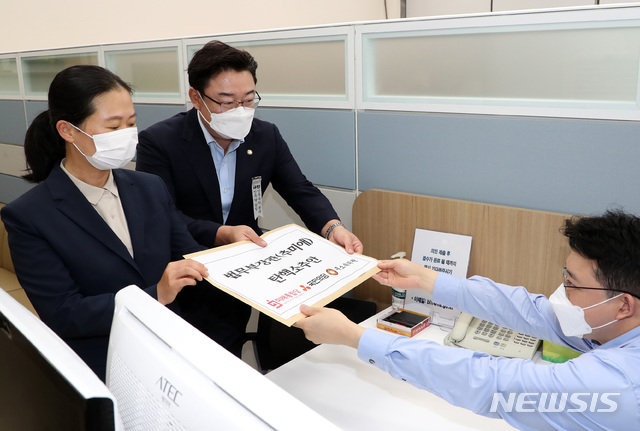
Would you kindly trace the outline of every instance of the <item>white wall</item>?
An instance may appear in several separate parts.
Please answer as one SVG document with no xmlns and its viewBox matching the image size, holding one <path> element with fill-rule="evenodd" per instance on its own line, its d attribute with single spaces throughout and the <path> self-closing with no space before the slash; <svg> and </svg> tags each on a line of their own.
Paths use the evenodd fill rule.
<svg viewBox="0 0 640 431">
<path fill-rule="evenodd" d="M 1 0 L 0 5 L 0 53 L 111 43 L 151 40 L 291 27 L 331 24 L 347 22 L 385 19 L 385 0 L 185 0 L 179 1 L 157 0 L 66 0 L 62 2 L 53 2 L 49 0 Z M 398 18 L 400 14 L 400 0 L 386 0 L 389 18 Z"/>
<path fill-rule="evenodd" d="M 639 3 L 640 0 L 406 0 L 406 14 L 407 18 L 445 15 L 511 11 L 529 9 L 557 8 L 615 4 L 624 3 Z"/>
</svg>

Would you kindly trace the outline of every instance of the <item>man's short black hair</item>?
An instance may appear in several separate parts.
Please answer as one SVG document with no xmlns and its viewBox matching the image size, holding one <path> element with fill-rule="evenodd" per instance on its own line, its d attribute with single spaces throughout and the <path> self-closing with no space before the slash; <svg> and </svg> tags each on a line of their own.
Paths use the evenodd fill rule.
<svg viewBox="0 0 640 431">
<path fill-rule="evenodd" d="M 219 41 L 211 41 L 206 44 L 199 50 L 195 54 L 189 64 L 188 69 L 189 84 L 194 89 L 202 93 L 210 80 L 223 72 L 231 70 L 239 72 L 247 71 L 251 73 L 255 84 L 257 82 L 256 73 L 257 63 L 253 57 L 246 51 L 235 48 Z"/>
<path fill-rule="evenodd" d="M 626 213 L 620 210 L 609 210 L 601 216 L 593 217 L 575 217 L 566 220 L 562 233 L 568 238 L 571 249 L 585 258 L 596 262 L 595 277 L 603 286 L 613 291 L 626 292 L 640 299 L 640 218 L 634 215 Z"/>
</svg>

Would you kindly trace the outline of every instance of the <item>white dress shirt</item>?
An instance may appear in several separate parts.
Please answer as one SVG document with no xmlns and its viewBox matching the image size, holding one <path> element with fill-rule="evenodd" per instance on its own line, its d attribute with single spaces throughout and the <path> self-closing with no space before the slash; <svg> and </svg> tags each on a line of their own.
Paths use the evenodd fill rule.
<svg viewBox="0 0 640 431">
<path fill-rule="evenodd" d="M 132 257 L 134 257 L 131 239 L 126 218 L 124 212 L 119 196 L 117 187 L 111 170 L 109 176 L 106 184 L 102 187 L 95 187 L 80 180 L 71 174 L 64 166 L 65 159 L 63 159 L 60 165 L 62 169 L 69 177 L 102 218 L 123 243 Z"/>
</svg>

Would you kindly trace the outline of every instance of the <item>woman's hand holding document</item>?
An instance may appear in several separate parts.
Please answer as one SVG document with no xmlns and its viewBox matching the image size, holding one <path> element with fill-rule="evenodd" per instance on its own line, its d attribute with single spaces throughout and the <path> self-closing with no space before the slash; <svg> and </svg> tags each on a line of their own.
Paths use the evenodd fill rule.
<svg viewBox="0 0 640 431">
<path fill-rule="evenodd" d="M 290 326 L 305 315 L 299 312 L 301 304 L 320 307 L 339 297 L 379 271 L 376 259 L 358 254 L 349 254 L 341 247 L 299 226 L 291 224 L 261 235 L 267 243 L 267 247 L 261 247 L 249 241 L 245 241 L 184 256 L 193 259 L 205 265 L 209 273 L 208 282 L 286 325 Z"/>
</svg>

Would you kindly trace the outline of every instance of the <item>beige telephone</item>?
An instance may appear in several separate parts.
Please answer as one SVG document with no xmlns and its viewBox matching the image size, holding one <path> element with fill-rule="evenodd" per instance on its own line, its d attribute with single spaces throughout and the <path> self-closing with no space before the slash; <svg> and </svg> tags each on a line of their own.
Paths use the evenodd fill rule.
<svg viewBox="0 0 640 431">
<path fill-rule="evenodd" d="M 450 346 L 455 346 L 485 352 L 495 356 L 501 356 L 513 358 L 532 359 L 540 343 L 540 340 L 531 336 L 499 326 L 487 321 L 476 318 L 466 313 L 461 313 L 456 322 L 451 332 L 445 337 L 444 344 Z"/>
</svg>

